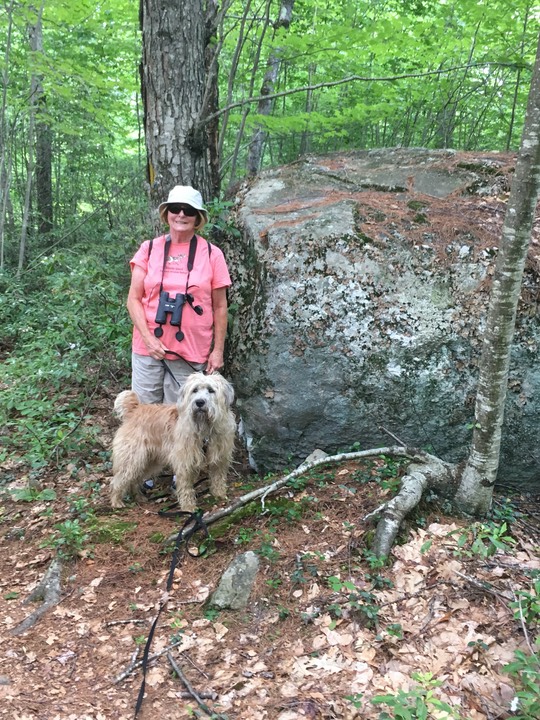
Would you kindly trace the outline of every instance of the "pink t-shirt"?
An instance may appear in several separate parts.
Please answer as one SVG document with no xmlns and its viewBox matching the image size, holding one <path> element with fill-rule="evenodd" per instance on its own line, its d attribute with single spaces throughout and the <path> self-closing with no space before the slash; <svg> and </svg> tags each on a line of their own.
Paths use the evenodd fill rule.
<svg viewBox="0 0 540 720">
<path fill-rule="evenodd" d="M 186 301 L 183 306 L 181 328 L 184 335 L 183 340 L 178 341 L 175 336 L 179 328 L 170 324 L 171 314 L 167 314 L 167 323 L 162 325 L 163 333 L 160 339 L 167 348 L 174 351 L 190 362 L 203 363 L 207 361 L 213 337 L 213 323 L 212 290 L 230 286 L 231 282 L 229 273 L 223 253 L 217 246 L 213 245 L 209 254 L 208 242 L 203 238 L 197 235 L 197 248 L 193 268 L 189 276 L 189 293 L 193 295 L 195 305 L 200 305 L 203 309 L 202 315 L 198 315 Z M 154 239 L 149 262 L 148 258 L 150 241 L 144 241 L 130 262 L 131 270 L 135 266 L 141 267 L 146 272 L 142 302 L 148 326 L 152 332 L 159 325 L 154 321 L 159 303 L 160 285 L 163 277 L 163 290 L 168 292 L 171 300 L 179 293 L 186 293 L 187 270 L 189 243 L 171 243 L 167 259 L 164 266 L 164 254 L 166 235 Z M 150 355 L 138 331 L 134 326 L 132 348 L 134 352 L 141 355 Z M 176 359 L 175 355 L 168 355 L 168 359 Z"/>
</svg>

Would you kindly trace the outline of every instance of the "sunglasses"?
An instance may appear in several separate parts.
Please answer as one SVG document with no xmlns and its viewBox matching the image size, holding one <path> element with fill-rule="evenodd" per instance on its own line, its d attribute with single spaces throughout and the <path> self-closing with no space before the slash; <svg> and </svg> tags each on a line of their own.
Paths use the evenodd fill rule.
<svg viewBox="0 0 540 720">
<path fill-rule="evenodd" d="M 174 203 L 167 206 L 168 212 L 174 214 L 178 214 L 182 211 L 186 217 L 193 217 L 198 215 L 198 211 L 194 208 L 189 205 Z"/>
</svg>

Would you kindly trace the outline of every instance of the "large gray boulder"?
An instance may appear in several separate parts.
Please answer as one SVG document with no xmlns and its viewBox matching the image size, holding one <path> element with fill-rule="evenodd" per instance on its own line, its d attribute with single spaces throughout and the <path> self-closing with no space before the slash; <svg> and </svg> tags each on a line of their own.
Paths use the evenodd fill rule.
<svg viewBox="0 0 540 720">
<path fill-rule="evenodd" d="M 236 213 L 243 237 L 228 242 L 225 249 L 233 271 L 229 364 L 252 462 L 260 471 L 275 470 L 304 459 L 316 447 L 330 453 L 358 444 L 365 449 L 394 443 L 387 430 L 407 444 L 424 448 L 453 463 L 465 459 L 471 435 L 478 366 L 494 256 L 497 251 L 514 156 L 504 154 L 392 149 L 313 157 L 265 173 L 238 191 Z M 538 290 L 536 234 L 526 269 L 511 366 L 499 482 L 537 488 L 540 476 L 540 370 L 537 353 L 540 331 L 537 314 Z"/>
</svg>

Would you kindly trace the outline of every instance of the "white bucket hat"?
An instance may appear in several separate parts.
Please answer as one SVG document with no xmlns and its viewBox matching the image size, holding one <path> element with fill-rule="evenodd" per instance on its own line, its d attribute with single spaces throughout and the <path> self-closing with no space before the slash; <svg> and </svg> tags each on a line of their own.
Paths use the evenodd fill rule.
<svg viewBox="0 0 540 720">
<path fill-rule="evenodd" d="M 184 203 L 198 210 L 204 217 L 205 221 L 208 221 L 208 212 L 204 206 L 201 193 L 190 186 L 186 186 L 176 185 L 169 193 L 167 201 L 160 204 L 158 210 L 160 217 L 166 222 L 166 209 L 169 204 L 178 203 Z"/>
</svg>

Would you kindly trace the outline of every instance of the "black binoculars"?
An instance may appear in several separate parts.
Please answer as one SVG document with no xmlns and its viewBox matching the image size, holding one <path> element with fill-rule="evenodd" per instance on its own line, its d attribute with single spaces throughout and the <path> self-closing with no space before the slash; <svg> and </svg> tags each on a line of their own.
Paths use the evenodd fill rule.
<svg viewBox="0 0 540 720">
<path fill-rule="evenodd" d="M 193 305 L 194 299 L 190 293 L 177 293 L 172 299 L 167 291 L 161 291 L 155 321 L 160 326 L 167 322 L 167 315 L 171 314 L 170 324 L 179 328 L 175 338 L 180 341 L 184 338 L 184 334 L 180 329 L 182 318 L 182 314 L 184 303 L 187 302 L 198 315 L 202 315 L 203 311 L 203 307 Z M 164 330 L 160 327 L 154 330 L 155 337 L 161 337 Z"/>
<path fill-rule="evenodd" d="M 174 326 L 180 326 L 181 322 L 183 305 L 187 298 L 190 298 L 193 303 L 193 298 L 182 293 L 177 293 L 174 298 L 171 298 L 168 292 L 162 291 L 160 294 L 159 303 L 156 315 L 155 322 L 161 325 L 167 323 L 167 314 L 173 314 L 170 320 L 170 324 Z"/>
</svg>

